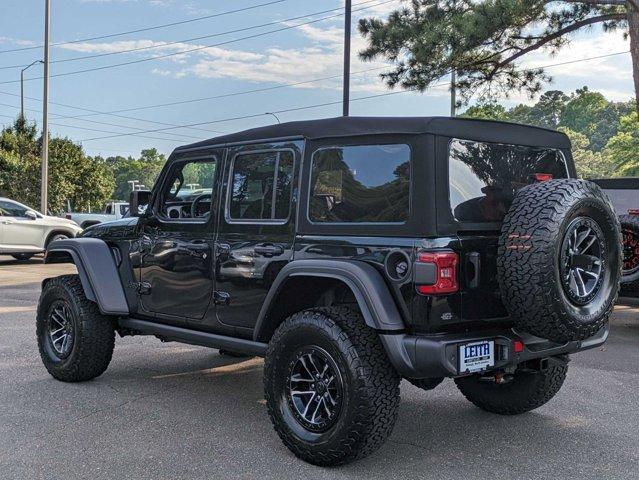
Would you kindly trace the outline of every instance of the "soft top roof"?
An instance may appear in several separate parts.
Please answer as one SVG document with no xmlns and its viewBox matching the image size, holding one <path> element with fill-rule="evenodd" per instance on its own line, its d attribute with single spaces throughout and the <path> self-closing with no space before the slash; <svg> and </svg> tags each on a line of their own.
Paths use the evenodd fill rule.
<svg viewBox="0 0 639 480">
<path fill-rule="evenodd" d="M 570 142 L 567 136 L 562 133 L 553 130 L 498 121 L 443 117 L 337 117 L 335 118 L 289 122 L 251 129 L 206 140 L 178 148 L 177 151 L 248 142 L 290 138 L 304 138 L 312 140 L 333 138 L 391 134 L 417 135 L 427 133 L 472 140 L 533 146 L 543 146 L 555 148 L 570 148 Z"/>
</svg>

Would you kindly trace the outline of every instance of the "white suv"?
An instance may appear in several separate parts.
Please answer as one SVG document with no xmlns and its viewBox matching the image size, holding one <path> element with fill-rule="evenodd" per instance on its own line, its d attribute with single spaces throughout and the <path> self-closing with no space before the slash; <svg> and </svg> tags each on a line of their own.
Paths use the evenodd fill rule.
<svg viewBox="0 0 639 480">
<path fill-rule="evenodd" d="M 0 255 L 10 255 L 19 260 L 27 260 L 37 253 L 43 252 L 51 241 L 74 237 L 83 230 L 75 222 L 65 219 L 44 215 L 26 206 L 12 200 L 0 197 Z"/>
</svg>

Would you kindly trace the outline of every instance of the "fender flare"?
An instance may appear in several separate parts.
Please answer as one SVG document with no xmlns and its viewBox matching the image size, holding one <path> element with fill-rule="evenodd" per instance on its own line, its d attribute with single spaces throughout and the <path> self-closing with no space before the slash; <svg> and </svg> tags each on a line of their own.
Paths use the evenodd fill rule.
<svg viewBox="0 0 639 480">
<path fill-rule="evenodd" d="M 290 262 L 280 271 L 272 285 L 263 304 L 258 317 L 253 335 L 255 340 L 260 339 L 266 324 L 268 315 L 272 306 L 285 283 L 290 279 L 296 277 L 317 277 L 330 278 L 342 281 L 350 288 L 353 293 L 367 325 L 375 330 L 391 333 L 399 333 L 405 330 L 405 324 L 387 285 L 382 276 L 374 267 L 365 262 L 353 260 L 295 260 Z"/>
<path fill-rule="evenodd" d="M 77 269 L 87 299 L 97 303 L 102 314 L 109 315 L 129 315 L 129 309 L 114 259 L 109 247 L 103 240 L 94 238 L 76 238 L 52 242 L 47 249 L 44 263 L 74 263 Z M 70 255 L 72 262 L 68 261 Z"/>
</svg>

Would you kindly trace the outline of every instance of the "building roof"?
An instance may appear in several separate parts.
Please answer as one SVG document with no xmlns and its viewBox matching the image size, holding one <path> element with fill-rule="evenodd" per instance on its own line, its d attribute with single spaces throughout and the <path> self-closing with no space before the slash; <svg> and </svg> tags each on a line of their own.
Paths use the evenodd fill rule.
<svg viewBox="0 0 639 480">
<path fill-rule="evenodd" d="M 553 130 L 498 121 L 443 117 L 338 117 L 334 118 L 290 122 L 266 126 L 220 136 L 178 148 L 177 151 L 263 140 L 298 138 L 305 138 L 309 140 L 389 134 L 402 134 L 417 135 L 427 133 L 473 140 L 536 146 L 544 146 L 556 148 L 570 148 L 570 141 L 566 135 Z"/>
</svg>

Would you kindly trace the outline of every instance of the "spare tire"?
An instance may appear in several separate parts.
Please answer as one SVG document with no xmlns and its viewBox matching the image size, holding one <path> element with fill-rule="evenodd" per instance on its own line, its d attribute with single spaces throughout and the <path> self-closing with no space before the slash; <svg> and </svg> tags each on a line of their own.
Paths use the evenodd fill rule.
<svg viewBox="0 0 639 480">
<path fill-rule="evenodd" d="M 527 186 L 518 191 L 502 225 L 497 261 L 499 282 L 502 299 L 516 327 L 531 334 L 557 342 L 563 342 L 586 339 L 599 331 L 606 322 L 613 308 L 619 289 L 622 262 L 620 223 L 608 198 L 598 186 L 591 182 L 574 179 L 549 180 Z"/>
</svg>

